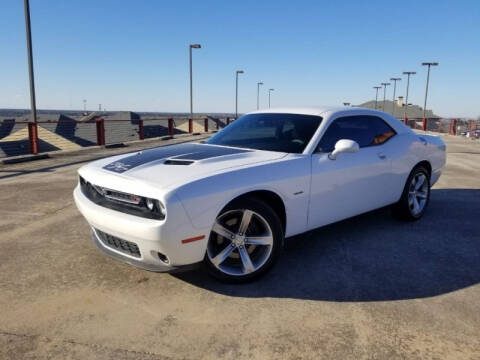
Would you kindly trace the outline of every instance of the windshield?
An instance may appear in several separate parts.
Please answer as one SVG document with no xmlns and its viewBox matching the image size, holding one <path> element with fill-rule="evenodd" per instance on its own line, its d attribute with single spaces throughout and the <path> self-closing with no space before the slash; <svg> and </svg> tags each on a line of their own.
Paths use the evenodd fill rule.
<svg viewBox="0 0 480 360">
<path fill-rule="evenodd" d="M 320 116 L 292 114 L 268 113 L 246 114 L 226 127 L 207 141 L 208 144 L 224 145 L 229 146 L 262 150 L 292 153 L 302 153 L 320 124 L 322 120 Z"/>
</svg>

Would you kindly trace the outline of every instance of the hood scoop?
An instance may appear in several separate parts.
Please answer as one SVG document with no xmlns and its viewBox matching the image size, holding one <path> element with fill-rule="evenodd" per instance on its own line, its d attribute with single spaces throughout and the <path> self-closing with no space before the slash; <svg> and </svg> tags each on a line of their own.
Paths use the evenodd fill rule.
<svg viewBox="0 0 480 360">
<path fill-rule="evenodd" d="M 194 161 L 190 160 L 181 160 L 171 159 L 167 159 L 164 163 L 164 165 L 190 165 L 194 163 Z"/>
</svg>

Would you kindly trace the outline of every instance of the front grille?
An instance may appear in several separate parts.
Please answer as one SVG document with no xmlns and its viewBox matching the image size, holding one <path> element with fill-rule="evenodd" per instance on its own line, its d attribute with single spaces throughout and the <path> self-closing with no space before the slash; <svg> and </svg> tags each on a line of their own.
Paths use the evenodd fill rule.
<svg viewBox="0 0 480 360">
<path fill-rule="evenodd" d="M 121 239 L 119 238 L 103 232 L 97 229 L 95 229 L 96 234 L 102 243 L 108 247 L 112 248 L 123 253 L 136 257 L 140 258 L 141 256 L 140 251 L 138 247 L 135 243 Z"/>
<path fill-rule="evenodd" d="M 90 183 L 83 178 L 79 177 L 80 188 L 83 194 L 91 201 L 100 206 L 121 212 L 133 215 L 151 219 L 163 220 L 165 217 L 157 200 L 153 200 L 158 204 L 153 210 L 148 209 L 146 202 L 147 198 L 132 194 L 129 194 L 101 187 Z"/>
</svg>

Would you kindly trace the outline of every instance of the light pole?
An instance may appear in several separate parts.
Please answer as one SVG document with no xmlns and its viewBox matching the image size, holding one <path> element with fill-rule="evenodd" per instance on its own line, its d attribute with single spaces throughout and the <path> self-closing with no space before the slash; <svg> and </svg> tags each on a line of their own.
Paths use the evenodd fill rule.
<svg viewBox="0 0 480 360">
<path fill-rule="evenodd" d="M 424 66 L 428 66 L 427 78 L 426 85 L 425 98 L 424 102 L 423 117 L 425 119 L 426 112 L 427 100 L 428 91 L 429 83 L 430 67 L 433 66 L 438 66 L 438 63 L 436 62 L 424 62 L 420 65 Z"/>
<path fill-rule="evenodd" d="M 190 118 L 194 119 L 193 118 L 193 92 L 192 85 L 193 81 L 192 66 L 192 49 L 200 49 L 202 45 L 198 44 L 190 44 L 189 47 L 189 58 L 190 78 Z"/>
<path fill-rule="evenodd" d="M 413 72 L 409 71 L 407 72 L 403 72 L 404 75 L 407 75 L 406 95 L 405 101 L 405 105 L 404 118 L 406 122 L 407 117 L 408 99 L 409 88 L 409 84 L 410 76 L 416 74 L 416 72 Z"/>
<path fill-rule="evenodd" d="M 85 98 L 83 101 L 84 108 L 84 112 L 86 112 L 86 105 L 87 101 Z"/>
<path fill-rule="evenodd" d="M 235 101 L 235 121 L 238 117 L 238 76 L 239 74 L 243 74 L 245 72 L 242 70 L 237 70 L 236 73 L 236 84 Z"/>
<path fill-rule="evenodd" d="M 257 111 L 259 108 L 259 90 L 260 86 L 264 84 L 263 82 L 258 82 L 257 85 Z"/>
<path fill-rule="evenodd" d="M 382 111 L 385 111 L 385 106 L 386 92 L 386 88 L 389 84 L 390 86 L 390 83 L 382 83 L 380 84 L 384 86 L 384 95 L 383 100 Z"/>
<path fill-rule="evenodd" d="M 275 90 L 276 89 L 270 88 L 268 91 L 268 108 L 270 108 L 271 102 L 271 92 Z"/>
<path fill-rule="evenodd" d="M 30 15 L 29 0 L 24 0 L 24 10 L 26 30 L 27 50 L 28 61 L 29 77 L 30 92 L 31 112 L 31 120 L 35 123 L 37 122 L 36 107 L 35 87 L 34 82 L 34 77 L 33 58 L 32 51 L 31 28 Z"/>
<path fill-rule="evenodd" d="M 392 116 L 394 116 L 395 108 L 395 103 L 396 87 L 396 83 L 397 81 L 401 81 L 401 78 L 390 78 L 390 80 L 394 82 L 393 96 L 392 101 Z"/>
<path fill-rule="evenodd" d="M 381 89 L 381 86 L 375 86 L 372 88 L 376 89 L 375 107 L 375 110 L 377 110 L 378 94 L 378 90 Z"/>
</svg>

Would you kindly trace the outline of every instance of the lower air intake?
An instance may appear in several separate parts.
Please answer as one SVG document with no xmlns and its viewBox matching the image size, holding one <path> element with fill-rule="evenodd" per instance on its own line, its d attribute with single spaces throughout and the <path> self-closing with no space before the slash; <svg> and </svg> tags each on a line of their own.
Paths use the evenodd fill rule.
<svg viewBox="0 0 480 360">
<path fill-rule="evenodd" d="M 140 258 L 141 256 L 140 251 L 138 247 L 135 243 L 127 241 L 111 235 L 103 232 L 97 229 L 94 229 L 98 237 L 103 244 L 108 247 L 129 255 Z"/>
</svg>

